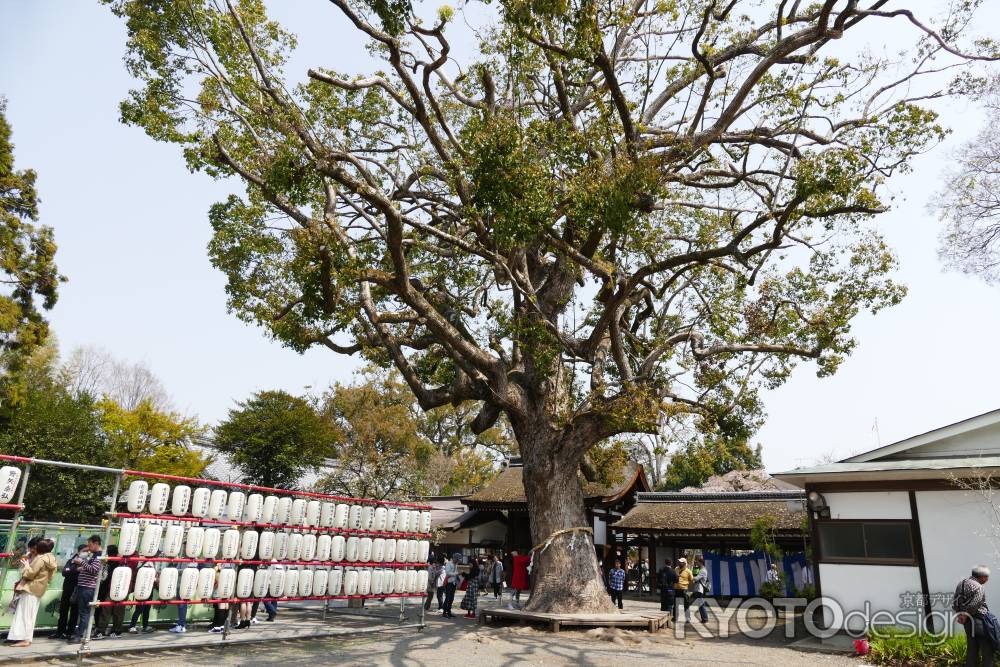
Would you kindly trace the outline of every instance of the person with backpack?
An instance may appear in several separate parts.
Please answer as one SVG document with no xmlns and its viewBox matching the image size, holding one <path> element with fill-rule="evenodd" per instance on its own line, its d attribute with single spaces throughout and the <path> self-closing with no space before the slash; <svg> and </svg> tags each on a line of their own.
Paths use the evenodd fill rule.
<svg viewBox="0 0 1000 667">
<path fill-rule="evenodd" d="M 692 604 L 697 606 L 700 620 L 705 624 L 708 620 L 708 610 L 705 598 L 710 592 L 710 583 L 708 577 L 708 571 L 705 566 L 704 557 L 700 555 L 695 557 L 692 571 L 693 577 L 691 584 L 691 592 Z"/>
<path fill-rule="evenodd" d="M 678 580 L 678 576 L 676 572 L 672 567 L 669 559 L 665 559 L 663 565 L 657 573 L 658 583 L 660 591 L 660 610 L 671 614 L 671 619 L 674 620 L 675 608 L 675 590 Z"/>
<path fill-rule="evenodd" d="M 987 567 L 980 565 L 972 569 L 971 576 L 960 581 L 955 591 L 952 608 L 957 614 L 956 619 L 963 627 L 966 637 L 966 667 L 977 667 L 981 655 L 983 667 L 993 667 L 995 646 L 988 626 L 997 623 L 989 612 L 986 601 L 985 586 L 991 573 Z"/>
</svg>

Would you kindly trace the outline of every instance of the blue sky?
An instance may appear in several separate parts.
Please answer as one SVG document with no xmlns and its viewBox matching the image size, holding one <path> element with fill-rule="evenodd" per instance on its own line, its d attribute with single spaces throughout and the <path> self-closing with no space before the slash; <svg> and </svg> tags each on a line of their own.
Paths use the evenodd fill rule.
<svg viewBox="0 0 1000 667">
<path fill-rule="evenodd" d="M 295 393 L 350 379 L 355 362 L 320 349 L 299 356 L 226 312 L 223 276 L 211 267 L 205 250 L 210 231 L 205 211 L 227 192 L 227 186 L 187 171 L 176 147 L 154 143 L 139 130 L 119 124 L 117 106 L 131 85 L 123 66 L 125 28 L 97 0 L 0 0 L 0 94 L 8 98 L 8 117 L 13 126 L 17 165 L 38 170 L 42 221 L 56 229 L 59 268 L 69 279 L 50 318 L 64 352 L 84 343 L 102 345 L 120 358 L 144 362 L 162 379 L 179 409 L 214 423 L 234 404 L 258 389 L 282 388 Z M 768 422 L 759 437 L 769 469 L 776 470 L 810 462 L 831 452 L 839 457 L 876 446 L 875 420 L 882 444 L 1000 407 L 1000 291 L 969 278 L 943 272 L 936 256 L 938 221 L 926 211 L 953 148 L 976 131 L 981 120 L 977 108 L 952 104 L 944 120 L 956 130 L 949 143 L 917 161 L 914 173 L 892 181 L 896 209 L 881 218 L 882 229 L 901 259 L 900 280 L 909 286 L 909 295 L 899 307 L 857 321 L 858 348 L 834 378 L 817 379 L 813 368 L 803 365 L 786 385 L 767 395 Z M 308 66 L 326 66 L 342 71 L 364 71 L 369 58 L 330 4 L 317 0 L 273 2 L 274 16 L 299 35 L 301 47 L 288 69 L 300 79 Z M 1000 8 L 982 13 L 979 26 L 1000 25 Z"/>
</svg>

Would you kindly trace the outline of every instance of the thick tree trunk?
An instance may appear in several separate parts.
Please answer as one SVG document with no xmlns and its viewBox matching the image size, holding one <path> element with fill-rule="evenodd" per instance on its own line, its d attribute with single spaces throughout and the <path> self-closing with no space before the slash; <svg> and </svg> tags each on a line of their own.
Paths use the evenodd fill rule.
<svg viewBox="0 0 1000 667">
<path fill-rule="evenodd" d="M 592 528 L 587 519 L 580 480 L 577 473 L 578 461 L 569 459 L 555 451 L 551 441 L 547 442 L 538 430 L 534 433 L 520 433 L 518 439 L 524 463 L 523 481 L 528 504 L 532 537 L 535 547 L 532 580 L 532 594 L 525 609 L 535 612 L 572 613 L 612 613 L 616 611 L 605 588 L 593 544 L 593 534 L 585 530 L 567 530 Z"/>
</svg>

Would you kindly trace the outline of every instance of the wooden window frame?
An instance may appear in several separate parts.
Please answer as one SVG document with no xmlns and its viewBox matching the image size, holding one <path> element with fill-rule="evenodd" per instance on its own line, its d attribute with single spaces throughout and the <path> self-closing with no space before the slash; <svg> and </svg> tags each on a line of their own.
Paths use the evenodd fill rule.
<svg viewBox="0 0 1000 667">
<path fill-rule="evenodd" d="M 918 562 L 914 537 L 914 527 L 912 519 L 820 519 L 815 521 L 817 528 L 817 543 L 814 547 L 818 556 L 817 563 L 841 564 L 903 566 L 918 567 Z M 867 554 L 867 539 L 864 533 L 864 524 L 907 524 L 910 543 L 911 558 L 873 558 L 868 556 L 860 557 L 827 557 L 823 552 L 821 527 L 828 524 L 833 525 L 857 524 L 862 526 L 862 534 Z"/>
</svg>

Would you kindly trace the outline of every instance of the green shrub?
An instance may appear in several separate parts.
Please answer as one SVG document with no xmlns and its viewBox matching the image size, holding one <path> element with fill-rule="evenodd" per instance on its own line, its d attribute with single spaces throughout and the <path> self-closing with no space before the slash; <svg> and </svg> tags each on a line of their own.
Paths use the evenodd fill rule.
<svg viewBox="0 0 1000 667">
<path fill-rule="evenodd" d="M 895 628 L 882 628 L 871 632 L 869 636 L 870 650 L 868 662 L 874 665 L 885 665 L 895 667 L 946 667 L 954 665 L 963 665 L 966 657 L 966 647 L 964 635 L 956 635 L 945 637 L 925 633 L 914 635 L 903 630 Z"/>
</svg>

